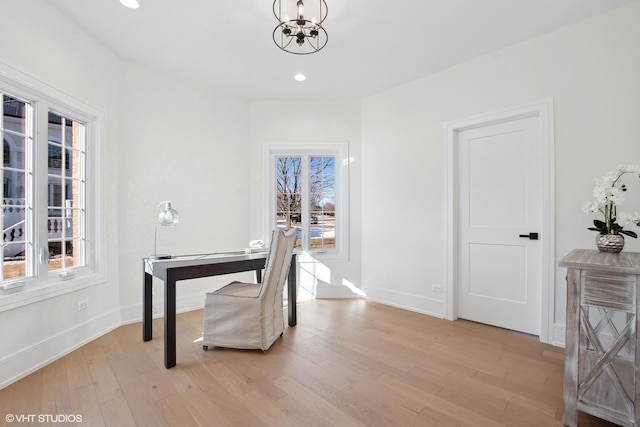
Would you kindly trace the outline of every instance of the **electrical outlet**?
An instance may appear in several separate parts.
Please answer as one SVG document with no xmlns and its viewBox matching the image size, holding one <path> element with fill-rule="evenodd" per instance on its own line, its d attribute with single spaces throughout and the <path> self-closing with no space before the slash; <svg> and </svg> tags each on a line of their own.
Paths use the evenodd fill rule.
<svg viewBox="0 0 640 427">
<path fill-rule="evenodd" d="M 432 291 L 435 292 L 439 292 L 439 293 L 443 292 L 443 286 L 439 284 L 432 284 Z"/>
<path fill-rule="evenodd" d="M 82 301 L 78 301 L 77 310 L 79 311 L 84 310 L 88 308 L 88 300 L 80 300 Z"/>
</svg>

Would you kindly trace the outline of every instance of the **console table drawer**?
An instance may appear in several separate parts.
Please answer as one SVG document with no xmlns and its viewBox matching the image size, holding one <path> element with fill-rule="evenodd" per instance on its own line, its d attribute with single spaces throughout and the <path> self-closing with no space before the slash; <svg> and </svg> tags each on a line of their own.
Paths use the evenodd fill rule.
<svg viewBox="0 0 640 427">
<path fill-rule="evenodd" d="M 636 299 L 637 279 L 637 275 L 617 274 L 604 274 L 592 271 L 583 270 L 581 275 L 582 289 L 580 296 L 580 305 L 586 305 L 614 309 L 620 311 L 631 312 L 635 312 Z"/>
</svg>

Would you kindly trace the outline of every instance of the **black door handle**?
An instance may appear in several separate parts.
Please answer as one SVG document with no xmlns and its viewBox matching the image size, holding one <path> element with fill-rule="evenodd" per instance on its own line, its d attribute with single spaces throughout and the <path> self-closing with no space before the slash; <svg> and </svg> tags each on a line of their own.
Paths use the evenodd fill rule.
<svg viewBox="0 0 640 427">
<path fill-rule="evenodd" d="M 538 240 L 539 236 L 538 233 L 534 232 L 532 232 L 528 234 L 523 234 L 519 235 L 519 237 L 524 238 L 528 238 L 531 240 Z"/>
</svg>

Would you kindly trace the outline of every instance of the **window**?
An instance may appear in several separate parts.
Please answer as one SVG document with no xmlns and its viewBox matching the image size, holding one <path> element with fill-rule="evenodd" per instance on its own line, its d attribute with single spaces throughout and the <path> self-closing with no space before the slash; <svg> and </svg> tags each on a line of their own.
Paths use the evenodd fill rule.
<svg viewBox="0 0 640 427">
<path fill-rule="evenodd" d="M 0 310 L 18 305 L 23 301 L 32 301 L 93 284 L 103 276 L 98 258 L 101 254 L 97 240 L 100 221 L 97 212 L 97 141 L 98 115 L 89 108 L 79 108 L 38 89 L 20 86 L 0 75 L 0 96 L 4 102 L 0 119 L 0 132 L 3 142 L 3 160 L 0 164 L 3 176 L 2 201 L 3 259 L 0 269 Z M 93 158 L 87 155 L 93 150 Z M 29 296 L 22 295 L 31 292 Z"/>
<path fill-rule="evenodd" d="M 346 145 L 332 145 L 330 146 L 319 146 L 313 149 L 300 150 L 284 148 L 269 148 L 269 167 L 271 179 L 269 183 L 269 192 L 272 202 L 271 214 L 269 220 L 270 227 L 276 226 L 282 228 L 296 227 L 298 231 L 295 247 L 315 255 L 346 260 L 347 252 L 347 182 L 347 164 Z"/>
</svg>

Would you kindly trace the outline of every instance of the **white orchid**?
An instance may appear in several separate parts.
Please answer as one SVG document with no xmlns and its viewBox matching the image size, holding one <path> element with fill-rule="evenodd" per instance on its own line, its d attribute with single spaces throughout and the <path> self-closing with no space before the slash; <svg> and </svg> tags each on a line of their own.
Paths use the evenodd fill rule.
<svg viewBox="0 0 640 427">
<path fill-rule="evenodd" d="M 628 173 L 636 175 L 640 178 L 640 165 L 621 165 L 616 169 L 608 172 L 603 176 L 595 180 L 596 184 L 592 192 L 595 201 L 585 204 L 582 209 L 583 212 L 589 214 L 597 212 L 601 212 L 604 216 L 604 221 L 594 220 L 594 227 L 589 227 L 589 230 L 598 231 L 602 234 L 624 234 L 634 238 L 638 235 L 634 231 L 622 230 L 624 226 L 635 228 L 640 226 L 640 216 L 637 212 L 633 215 L 621 212 L 617 215 L 617 206 L 621 205 L 625 200 L 625 193 L 627 190 L 625 184 L 619 182 L 620 178 L 624 175 Z"/>
<path fill-rule="evenodd" d="M 600 205 L 598 202 L 588 202 L 583 206 L 582 211 L 587 214 L 594 213 L 599 211 Z"/>
<path fill-rule="evenodd" d="M 629 227 L 633 229 L 637 229 L 640 225 L 640 212 L 634 212 L 634 214 L 624 213 L 626 212 L 622 212 L 618 214 L 618 220 L 620 224 L 624 227 Z"/>
<path fill-rule="evenodd" d="M 619 165 L 619 170 L 625 173 L 629 173 L 640 174 L 640 165 L 621 165 L 620 167 Z"/>
</svg>

